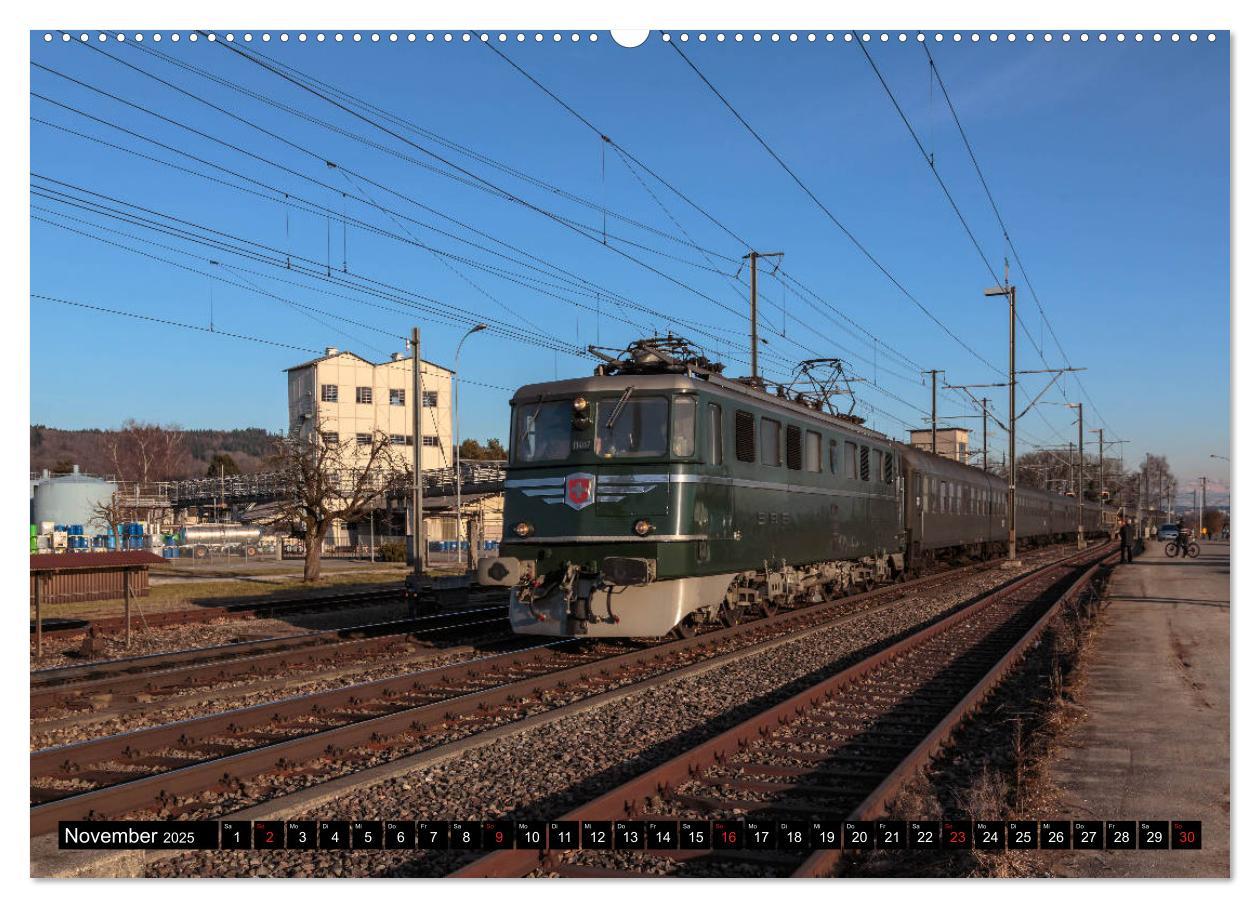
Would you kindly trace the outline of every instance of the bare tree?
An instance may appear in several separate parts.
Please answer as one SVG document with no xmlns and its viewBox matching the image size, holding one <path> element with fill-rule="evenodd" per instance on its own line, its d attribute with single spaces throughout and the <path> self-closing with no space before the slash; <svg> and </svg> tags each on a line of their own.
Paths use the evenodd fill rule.
<svg viewBox="0 0 1260 908">
<path fill-rule="evenodd" d="M 108 498 L 97 502 L 91 505 L 90 512 L 93 521 L 105 524 L 108 529 L 108 534 L 114 537 L 116 550 L 121 550 L 120 525 L 125 521 L 130 509 L 121 502 L 119 493 L 115 490 Z"/>
<path fill-rule="evenodd" d="M 184 443 L 182 430 L 175 426 L 161 426 L 129 419 L 125 421 L 117 432 L 108 434 L 105 444 L 116 476 L 131 481 L 145 483 L 175 478 L 180 475 L 188 456 Z"/>
<path fill-rule="evenodd" d="M 377 430 L 365 442 L 357 438 L 341 440 L 333 433 L 317 431 L 302 435 L 294 434 L 280 441 L 271 460 L 273 468 L 284 475 L 289 495 L 279 503 L 281 519 L 301 525 L 305 544 L 304 582 L 313 582 L 320 578 L 322 543 L 335 520 L 354 521 L 362 517 L 391 489 L 405 482 L 409 474 L 401 456 L 392 446 L 389 436 Z"/>
</svg>

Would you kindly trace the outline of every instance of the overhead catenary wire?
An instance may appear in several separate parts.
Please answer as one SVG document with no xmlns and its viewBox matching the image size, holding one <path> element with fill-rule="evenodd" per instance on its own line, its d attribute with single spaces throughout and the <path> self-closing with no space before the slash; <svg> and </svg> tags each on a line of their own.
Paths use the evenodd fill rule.
<svg viewBox="0 0 1260 908">
<path fill-rule="evenodd" d="M 923 42 L 923 48 L 928 60 L 931 75 L 939 86 L 958 131 L 1008 247 L 1024 281 L 1042 317 L 1042 324 L 1049 329 L 1051 337 L 1065 362 L 1070 364 L 1071 360 L 1048 317 L 1003 217 L 958 113 L 953 103 L 935 60 L 932 56 L 926 42 Z M 1072 373 L 1074 379 L 1090 406 L 1093 414 L 1109 431 L 1115 432 L 1090 397 L 1078 373 Z"/>
<path fill-rule="evenodd" d="M 890 281 L 897 290 L 961 347 L 982 363 L 998 374 L 1003 374 L 1001 370 L 962 339 L 901 283 L 891 272 L 836 216 L 803 181 L 795 172 L 690 59 L 676 42 L 670 41 L 669 45 L 695 74 L 710 90 L 806 195 L 858 250 L 873 265 Z"/>
<path fill-rule="evenodd" d="M 325 266 L 327 266 L 327 262 L 325 262 Z"/>
</svg>

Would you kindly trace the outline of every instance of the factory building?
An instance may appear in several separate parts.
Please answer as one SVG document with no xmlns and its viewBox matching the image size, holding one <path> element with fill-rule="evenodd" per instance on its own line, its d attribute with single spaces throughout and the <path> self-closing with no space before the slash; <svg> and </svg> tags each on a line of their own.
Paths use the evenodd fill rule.
<svg viewBox="0 0 1260 908">
<path fill-rule="evenodd" d="M 366 445 L 377 430 L 388 434 L 408 466 L 412 462 L 414 444 L 421 444 L 421 469 L 428 470 L 453 466 L 451 392 L 452 371 L 421 360 L 421 379 L 423 403 L 420 430 L 413 426 L 411 358 L 397 353 L 385 363 L 374 363 L 356 354 L 328 346 L 325 355 L 287 369 L 289 429 L 307 438 L 317 431 L 338 442 L 356 441 Z"/>
<path fill-rule="evenodd" d="M 970 456 L 968 445 L 969 433 L 967 429 L 952 427 L 937 427 L 936 432 L 936 442 L 935 453 L 965 464 Z M 917 449 L 932 452 L 932 429 L 911 429 L 910 434 L 910 444 Z"/>
</svg>

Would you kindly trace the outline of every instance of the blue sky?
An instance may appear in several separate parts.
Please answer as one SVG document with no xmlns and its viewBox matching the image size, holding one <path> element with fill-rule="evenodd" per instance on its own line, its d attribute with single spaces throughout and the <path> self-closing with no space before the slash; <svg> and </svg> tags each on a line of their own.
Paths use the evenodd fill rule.
<svg viewBox="0 0 1260 908">
<path fill-rule="evenodd" d="M 689 335 L 745 374 L 746 291 L 733 278 L 745 249 L 477 42 L 244 44 L 430 132 L 397 131 L 463 169 L 463 183 L 418 165 L 447 166 L 222 47 L 203 41 L 145 45 L 350 133 L 334 132 L 123 43 L 92 44 L 280 136 L 262 133 L 91 49 L 32 35 L 32 61 L 161 114 L 163 121 L 33 66 L 32 90 L 106 122 L 33 98 L 31 116 L 215 177 L 216 183 L 39 123 L 31 123 L 31 165 L 40 186 L 84 198 L 86 189 L 130 206 L 132 224 L 59 201 L 32 196 L 31 292 L 206 327 L 233 332 L 313 350 L 332 344 L 382 361 L 418 320 L 427 358 L 446 365 L 471 319 L 494 325 L 464 345 L 464 434 L 505 437 L 508 392 L 497 389 L 589 372 L 592 362 L 566 352 L 593 343 L 621 345 L 646 327 Z M 1087 388 L 1086 425 L 1123 438 L 1129 464 L 1146 451 L 1167 453 L 1178 475 L 1220 477 L 1229 442 L 1229 41 L 1213 43 L 933 43 L 931 50 L 1050 323 Z M 918 369 L 944 369 L 948 383 L 998 382 L 1003 377 L 952 339 L 908 300 L 800 190 L 658 34 L 636 50 L 618 47 L 603 34 L 599 42 L 508 42 L 504 52 L 650 169 L 759 250 L 785 250 L 784 271 L 824 301 L 812 306 L 773 277 L 762 281 L 763 368 L 785 379 L 798 358 L 836 354 L 849 361 L 869 424 L 903 439 L 930 404 Z M 727 42 L 683 45 L 688 56 L 873 256 L 925 307 L 992 365 L 1005 368 L 1007 323 L 1000 302 L 980 295 L 993 280 L 861 51 L 853 43 Z M 284 370 L 308 353 L 31 300 L 32 421 L 64 427 L 111 426 L 131 417 L 197 427 L 284 426 Z M 868 48 L 994 268 L 1008 250 L 919 45 L 887 43 Z M 1077 383 L 1067 378 L 1023 424 L 1026 444 L 1073 441 Z M 1027 336 L 1020 335 L 1021 368 L 1066 364 L 1013 262 Z M 215 250 L 134 222 L 138 217 L 216 235 L 234 248 Z M 478 177 L 531 204 L 595 229 L 594 239 L 518 203 L 479 189 Z M 515 169 L 512 175 L 435 140 L 441 138 Z M 942 394 L 942 416 L 967 413 L 963 402 Z M 99 237 L 183 264 L 183 269 L 92 238 Z M 521 177 L 542 181 L 592 203 L 585 206 Z"/>
</svg>

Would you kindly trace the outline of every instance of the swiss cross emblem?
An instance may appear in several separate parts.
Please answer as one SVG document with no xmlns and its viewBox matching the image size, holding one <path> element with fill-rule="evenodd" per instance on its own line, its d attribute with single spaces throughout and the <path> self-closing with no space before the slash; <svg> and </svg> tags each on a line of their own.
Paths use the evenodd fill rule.
<svg viewBox="0 0 1260 908">
<path fill-rule="evenodd" d="M 595 476 L 588 473 L 577 473 L 567 476 L 565 483 L 565 504 L 576 510 L 581 510 L 594 502 Z"/>
</svg>

